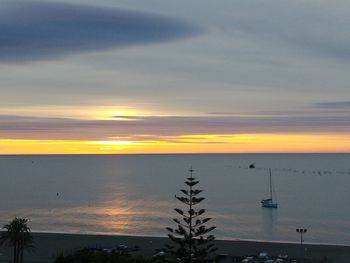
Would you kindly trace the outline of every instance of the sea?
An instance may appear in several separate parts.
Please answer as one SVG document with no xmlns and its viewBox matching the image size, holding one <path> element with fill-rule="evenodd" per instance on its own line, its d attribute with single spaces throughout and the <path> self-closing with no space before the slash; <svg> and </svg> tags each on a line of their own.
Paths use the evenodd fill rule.
<svg viewBox="0 0 350 263">
<path fill-rule="evenodd" d="M 306 243 L 350 245 L 350 154 L 182 154 L 172 155 L 58 155 L 24 156 L 0 156 L 0 224 L 3 225 L 15 217 L 27 218 L 32 231 L 40 232 L 106 234 L 153 236 L 166 236 L 168 231 L 164 228 L 176 226 L 172 219 L 179 217 L 173 208 L 184 208 L 183 204 L 176 199 L 175 195 L 181 196 L 180 189 L 186 189 L 185 181 L 192 166 L 194 171 L 193 176 L 199 180 L 197 188 L 204 191 L 200 194 L 206 199 L 196 206 L 200 209 L 206 209 L 205 216 L 212 218 L 206 226 L 217 226 L 213 233 L 218 239 L 231 240 L 254 240 L 288 242 L 300 242 L 300 235 L 296 232 L 297 228 L 308 229 L 303 238 Z M 269 197 L 269 169 L 271 169 L 273 195 L 278 204 L 278 209 L 265 208 L 261 207 L 260 201 Z"/>
</svg>

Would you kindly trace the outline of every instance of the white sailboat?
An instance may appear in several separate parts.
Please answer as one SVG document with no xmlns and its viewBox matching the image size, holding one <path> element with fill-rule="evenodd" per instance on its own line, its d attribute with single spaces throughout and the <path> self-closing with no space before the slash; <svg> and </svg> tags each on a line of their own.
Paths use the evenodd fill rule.
<svg viewBox="0 0 350 263">
<path fill-rule="evenodd" d="M 261 201 L 262 207 L 271 208 L 276 208 L 278 207 L 277 202 L 274 202 L 273 199 L 272 183 L 272 179 L 271 168 L 269 168 L 269 174 L 270 190 L 270 198 L 266 199 L 264 199 Z"/>
</svg>

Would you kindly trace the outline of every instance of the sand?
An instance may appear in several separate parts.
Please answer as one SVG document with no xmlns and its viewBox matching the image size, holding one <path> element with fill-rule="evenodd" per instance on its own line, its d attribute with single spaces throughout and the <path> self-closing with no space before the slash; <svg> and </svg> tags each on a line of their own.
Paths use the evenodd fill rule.
<svg viewBox="0 0 350 263">
<path fill-rule="evenodd" d="M 168 238 L 154 237 L 122 236 L 95 235 L 77 234 L 38 233 L 37 233 L 33 233 L 36 248 L 33 252 L 25 254 L 25 262 L 53 262 L 54 258 L 60 253 L 66 254 L 85 247 L 110 247 L 117 246 L 122 244 L 131 247 L 136 245 L 140 246 L 140 250 L 134 253 L 142 255 L 146 257 L 151 257 L 157 248 L 161 249 L 167 241 L 169 242 Z M 301 252 L 300 248 L 300 244 L 264 242 L 246 241 L 227 241 L 219 240 L 215 242 L 219 249 L 218 253 L 229 254 L 225 262 L 232 262 L 232 256 L 240 256 L 254 254 L 265 251 L 272 255 L 287 254 L 291 257 L 299 257 Z M 328 262 L 340 263 L 339 262 L 350 263 L 350 246 L 322 245 L 317 245 L 305 244 L 304 251 L 305 262 L 319 262 L 327 256 Z M 12 247 L 7 247 L 0 250 L 0 262 L 10 262 L 12 255 Z"/>
</svg>

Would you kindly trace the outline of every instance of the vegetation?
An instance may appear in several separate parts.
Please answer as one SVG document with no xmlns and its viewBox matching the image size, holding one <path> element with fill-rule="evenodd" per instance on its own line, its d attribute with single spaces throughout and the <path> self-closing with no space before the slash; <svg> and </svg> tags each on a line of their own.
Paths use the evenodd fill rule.
<svg viewBox="0 0 350 263">
<path fill-rule="evenodd" d="M 5 244 L 9 244 L 13 246 L 13 263 L 23 263 L 23 255 L 24 249 L 34 249 L 34 244 L 30 229 L 27 225 L 28 220 L 26 219 L 16 217 L 10 222 L 2 227 L 7 230 L 2 233 L 0 240 L 1 245 Z"/>
<path fill-rule="evenodd" d="M 112 252 L 112 253 L 101 250 L 95 249 L 84 249 L 78 251 L 73 254 L 64 256 L 64 255 L 58 256 L 54 263 L 149 263 L 155 261 L 147 260 L 141 257 L 131 257 L 130 255 L 126 255 Z"/>
<path fill-rule="evenodd" d="M 185 183 L 189 189 L 181 189 L 183 196 L 175 196 L 175 198 L 185 205 L 186 209 L 185 211 L 178 208 L 173 209 L 181 216 L 181 219 L 176 218 L 172 220 L 177 224 L 177 228 L 174 229 L 169 227 L 167 229 L 170 233 L 168 234 L 169 238 L 177 245 L 175 246 L 166 245 L 166 251 L 169 252 L 182 262 L 191 262 L 195 261 L 200 262 L 205 262 L 211 254 L 217 250 L 211 242 L 215 240 L 215 236 L 208 233 L 217 228 L 213 226 L 208 228 L 204 225 L 212 218 L 203 218 L 206 209 L 195 209 L 195 206 L 202 202 L 206 198 L 197 196 L 203 191 L 193 187 L 199 183 L 193 176 L 193 171 L 192 167 L 189 171 L 191 176 L 185 181 Z"/>
</svg>

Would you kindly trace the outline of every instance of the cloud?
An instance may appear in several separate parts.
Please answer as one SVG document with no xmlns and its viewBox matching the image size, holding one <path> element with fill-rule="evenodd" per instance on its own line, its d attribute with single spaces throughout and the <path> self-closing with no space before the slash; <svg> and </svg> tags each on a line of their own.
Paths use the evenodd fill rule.
<svg viewBox="0 0 350 263">
<path fill-rule="evenodd" d="M 0 12 L 0 62 L 10 62 L 52 59 L 79 52 L 93 51 L 166 41 L 170 41 L 190 36 L 199 32 L 197 28 L 184 22 L 164 16 L 138 12 L 81 5 L 74 5 L 61 3 L 28 1 L 5 1 Z"/>
<path fill-rule="evenodd" d="M 267 117 L 253 117 L 247 118 L 243 117 L 207 116 L 203 117 L 191 116 L 163 116 L 165 117 L 151 116 L 147 117 L 141 116 L 132 121 L 124 120 L 81 120 L 61 118 L 40 118 L 9 116 L 0 116 L 0 137 L 3 139 L 43 139 L 66 140 L 104 140 L 121 137 L 140 138 L 147 140 L 168 136 L 183 136 L 195 134 L 215 134 L 219 135 L 232 134 L 284 133 L 309 133 L 350 132 L 350 115 L 341 117 L 333 116 L 311 116 Z"/>
<path fill-rule="evenodd" d="M 112 116 L 112 118 L 114 118 L 116 120 L 129 120 L 131 121 L 140 120 L 140 118 L 136 116 L 130 116 L 116 115 L 117 116 Z"/>
<path fill-rule="evenodd" d="M 344 1 L 321 2 L 317 1 L 284 1 L 268 0 L 266 1 L 253 1 L 241 1 L 238 5 L 227 25 L 224 25 L 226 32 L 233 33 L 237 36 L 243 35 L 257 38 L 261 40 L 261 44 L 265 45 L 268 43 L 275 48 L 287 49 L 295 55 L 308 56 L 316 56 L 325 57 L 348 61 L 350 57 L 350 35 L 348 31 L 348 15 L 347 11 L 349 7 L 348 2 Z"/>
<path fill-rule="evenodd" d="M 315 108 L 328 109 L 350 109 L 350 101 L 333 101 L 329 102 L 323 102 L 315 103 L 314 106 Z"/>
</svg>

